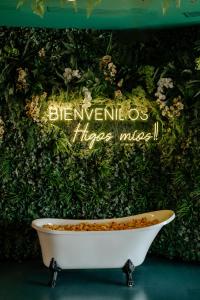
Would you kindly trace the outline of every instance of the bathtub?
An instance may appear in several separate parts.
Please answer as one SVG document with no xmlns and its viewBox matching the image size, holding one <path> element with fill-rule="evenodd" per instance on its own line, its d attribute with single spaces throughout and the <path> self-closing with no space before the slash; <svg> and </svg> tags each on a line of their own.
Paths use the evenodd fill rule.
<svg viewBox="0 0 200 300">
<path fill-rule="evenodd" d="M 163 226 L 172 221 L 175 217 L 174 211 L 169 210 L 162 210 L 158 211 L 150 212 L 127 217 L 111 219 L 91 220 L 79 220 L 61 219 L 47 218 L 37 219 L 32 222 L 32 227 L 37 231 L 40 243 L 43 261 L 45 266 L 49 267 L 52 271 L 52 276 L 50 286 L 55 287 L 58 272 L 62 269 L 78 269 L 101 268 L 123 268 L 123 270 L 127 276 L 127 285 L 132 287 L 133 283 L 131 274 L 134 268 L 142 264 L 145 258 L 149 248 L 156 236 Z M 146 227 L 134 229 L 110 231 L 62 231 L 46 229 L 42 227 L 45 224 L 77 224 L 81 222 L 93 223 L 116 222 L 123 222 L 128 221 L 131 219 L 139 219 L 145 217 L 149 220 L 158 219 L 159 223 L 158 224 Z"/>
</svg>

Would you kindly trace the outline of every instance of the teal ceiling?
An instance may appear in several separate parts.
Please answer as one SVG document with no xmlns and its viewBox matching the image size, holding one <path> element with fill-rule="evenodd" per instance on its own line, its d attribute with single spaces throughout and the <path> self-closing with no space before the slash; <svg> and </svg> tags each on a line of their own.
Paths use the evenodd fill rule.
<svg viewBox="0 0 200 300">
<path fill-rule="evenodd" d="M 39 27 L 62 28 L 88 28 L 111 29 L 142 28 L 147 28 L 182 25 L 200 24 L 200 0 L 101 0 L 100 3 L 95 6 L 89 18 L 87 15 L 87 11 L 88 3 L 94 3 L 96 0 L 77 0 L 77 9 L 76 13 L 72 5 L 72 0 L 63 6 L 60 5 L 61 0 L 46 0 L 47 5 L 45 15 L 41 17 L 33 13 L 31 9 L 31 0 L 26 0 L 26 3 L 18 9 L 16 9 L 17 4 L 17 0 L 0 0 L 0 26 L 28 26 Z"/>
</svg>

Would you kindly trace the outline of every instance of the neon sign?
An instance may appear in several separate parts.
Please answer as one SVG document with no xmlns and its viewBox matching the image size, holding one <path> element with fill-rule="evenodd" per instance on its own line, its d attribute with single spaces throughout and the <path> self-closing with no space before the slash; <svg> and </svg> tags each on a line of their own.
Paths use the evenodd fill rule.
<svg viewBox="0 0 200 300">
<path fill-rule="evenodd" d="M 88 143 L 88 146 L 91 150 L 97 142 L 111 142 L 117 139 L 120 143 L 134 143 L 143 142 L 147 143 L 151 140 L 157 141 L 159 132 L 159 124 L 157 121 L 152 123 L 151 129 L 143 130 L 137 128 L 136 123 L 147 123 L 149 120 L 149 115 L 144 111 L 139 110 L 137 107 L 131 108 L 125 112 L 123 111 L 122 107 L 109 107 L 78 108 L 73 108 L 68 106 L 64 104 L 58 105 L 53 105 L 51 104 L 48 109 L 48 117 L 49 121 L 54 122 L 64 122 L 65 126 L 69 127 L 74 122 L 73 131 L 72 129 L 73 135 L 70 142 L 74 143 L 79 141 Z M 104 122 L 104 124 L 108 123 L 108 131 L 104 130 L 96 131 L 98 130 L 91 129 L 91 124 L 99 124 L 101 123 Z M 114 124 L 120 127 L 120 131 L 118 131 L 116 137 L 116 133 L 111 130 L 112 124 Z M 124 125 L 125 131 L 123 129 Z"/>
<path fill-rule="evenodd" d="M 60 120 L 67 121 L 78 120 L 82 121 L 85 120 L 89 121 L 93 120 L 98 121 L 109 121 L 107 120 L 117 121 L 115 120 L 122 121 L 129 120 L 133 121 L 140 120 L 145 121 L 148 119 L 148 115 L 144 112 L 140 112 L 137 108 L 131 108 L 128 112 L 126 117 L 125 115 L 124 117 L 122 108 L 109 108 L 111 109 L 99 107 L 89 109 L 81 108 L 80 110 L 75 108 L 70 108 L 63 106 L 50 106 L 49 109 L 49 120 L 52 121 L 56 121 Z"/>
</svg>

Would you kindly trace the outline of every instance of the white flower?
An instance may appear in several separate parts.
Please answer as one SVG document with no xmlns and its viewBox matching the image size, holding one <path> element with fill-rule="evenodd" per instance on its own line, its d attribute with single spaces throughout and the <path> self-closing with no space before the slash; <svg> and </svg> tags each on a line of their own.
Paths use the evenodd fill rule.
<svg viewBox="0 0 200 300">
<path fill-rule="evenodd" d="M 116 71 L 113 71 L 110 73 L 111 77 L 115 77 L 116 73 Z"/>
<path fill-rule="evenodd" d="M 81 77 L 80 72 L 78 69 L 74 70 L 73 70 L 70 68 L 65 68 L 63 75 L 63 76 L 65 79 L 66 80 L 69 82 L 74 78 L 79 78 Z"/>
<path fill-rule="evenodd" d="M 123 77 L 122 80 L 121 78 L 117 84 L 117 86 L 121 88 L 123 84 L 123 80 L 124 82 Z"/>
<path fill-rule="evenodd" d="M 114 64 L 111 62 L 109 63 L 108 64 L 108 69 L 111 70 L 112 68 L 116 68 Z"/>
<path fill-rule="evenodd" d="M 158 92 L 163 93 L 164 91 L 162 87 L 160 86 L 158 86 L 157 91 Z"/>
<path fill-rule="evenodd" d="M 26 79 L 25 79 L 27 75 L 26 71 L 21 68 L 19 68 L 17 69 L 18 73 L 18 82 L 26 82 Z"/>
<path fill-rule="evenodd" d="M 41 48 L 38 53 L 39 57 L 43 58 L 44 56 L 45 58 L 45 53 L 46 55 L 45 50 L 44 48 Z"/>
<path fill-rule="evenodd" d="M 157 84 L 158 86 L 158 88 L 162 89 L 164 87 L 168 88 L 172 88 L 174 87 L 173 82 L 171 78 L 160 78 Z"/>
<path fill-rule="evenodd" d="M 26 90 L 28 86 L 28 84 L 26 80 L 27 74 L 26 70 L 23 70 L 21 67 L 17 69 L 18 74 L 17 85 L 16 83 L 17 90 L 24 90 L 22 89 Z"/>
<path fill-rule="evenodd" d="M 166 98 L 166 96 L 164 95 L 160 95 L 159 99 L 161 100 L 165 100 Z"/>
<path fill-rule="evenodd" d="M 72 79 L 72 69 L 70 68 L 65 68 L 63 75 L 63 76 L 67 81 L 71 81 Z"/>
<path fill-rule="evenodd" d="M 183 110 L 184 108 L 184 107 L 183 103 L 179 102 L 178 101 L 177 106 L 179 110 Z"/>
<path fill-rule="evenodd" d="M 87 89 L 89 88 L 83 87 L 84 99 L 84 100 L 91 101 L 92 99 L 91 92 Z"/>
<path fill-rule="evenodd" d="M 109 63 L 108 64 L 108 69 L 110 73 L 111 78 L 112 77 L 115 77 L 116 73 L 117 73 L 116 66 L 111 62 Z"/>
<path fill-rule="evenodd" d="M 91 101 L 92 99 L 92 97 L 90 91 L 86 92 L 85 93 L 85 98 L 84 99 L 88 101 Z"/>
<path fill-rule="evenodd" d="M 163 95 L 159 92 L 156 92 L 155 95 L 159 100 L 161 95 Z"/>
<path fill-rule="evenodd" d="M 90 105 L 92 105 L 90 101 L 88 101 L 85 99 L 84 98 L 82 108 L 86 109 L 90 107 L 92 106 Z"/>
<path fill-rule="evenodd" d="M 77 68 L 77 70 L 72 70 L 72 76 L 77 78 L 81 78 L 80 72 Z"/>
<path fill-rule="evenodd" d="M 84 108 L 88 108 L 92 105 L 91 102 L 92 98 L 91 93 L 88 89 L 89 88 L 83 87 L 84 98 L 82 107 Z"/>
<path fill-rule="evenodd" d="M 165 101 L 166 99 L 165 91 L 163 90 L 168 89 L 170 89 L 174 87 L 173 82 L 171 78 L 160 78 L 157 84 L 157 90 L 155 94 L 155 95 L 157 98 L 157 100 L 161 101 Z M 163 105 L 160 105 L 160 109 L 164 108 L 163 107 Z"/>
<path fill-rule="evenodd" d="M 86 91 L 90 91 L 87 89 L 89 88 L 83 87 L 82 91 L 83 91 L 84 94 Z"/>
</svg>

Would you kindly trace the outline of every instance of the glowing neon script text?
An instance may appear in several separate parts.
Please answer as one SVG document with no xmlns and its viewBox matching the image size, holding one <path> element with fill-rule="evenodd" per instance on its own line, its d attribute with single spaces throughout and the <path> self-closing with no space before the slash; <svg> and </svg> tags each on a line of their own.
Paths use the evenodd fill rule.
<svg viewBox="0 0 200 300">
<path fill-rule="evenodd" d="M 81 136 L 80 140 L 83 141 L 89 142 L 89 148 L 91 149 L 94 145 L 95 142 L 103 141 L 107 142 L 111 140 L 113 137 L 112 133 L 111 132 L 106 134 L 105 132 L 102 132 L 98 134 L 93 132 L 91 133 L 89 133 L 88 129 L 89 123 L 87 123 L 83 129 L 79 128 L 81 127 L 81 123 L 80 122 L 74 131 L 73 143 L 75 142 L 79 134 L 81 135 Z"/>
<path fill-rule="evenodd" d="M 83 128 L 82 126 L 81 128 L 81 123 L 79 123 L 74 131 L 74 135 L 72 141 L 73 143 L 80 138 L 80 141 L 84 141 L 89 143 L 89 148 L 91 149 L 94 145 L 96 142 L 103 141 L 107 142 L 111 141 L 114 137 L 112 133 L 112 132 L 105 133 L 105 132 L 96 133 L 94 132 L 89 132 L 88 128 L 89 124 L 90 123 L 86 123 Z M 129 132 L 121 133 L 118 138 L 122 142 L 138 142 L 143 141 L 148 142 L 152 137 L 155 141 L 156 140 L 158 136 L 158 123 L 157 121 L 154 125 L 154 132 L 153 134 L 149 132 L 146 133 L 142 131 L 134 130 L 133 132 Z"/>
</svg>

